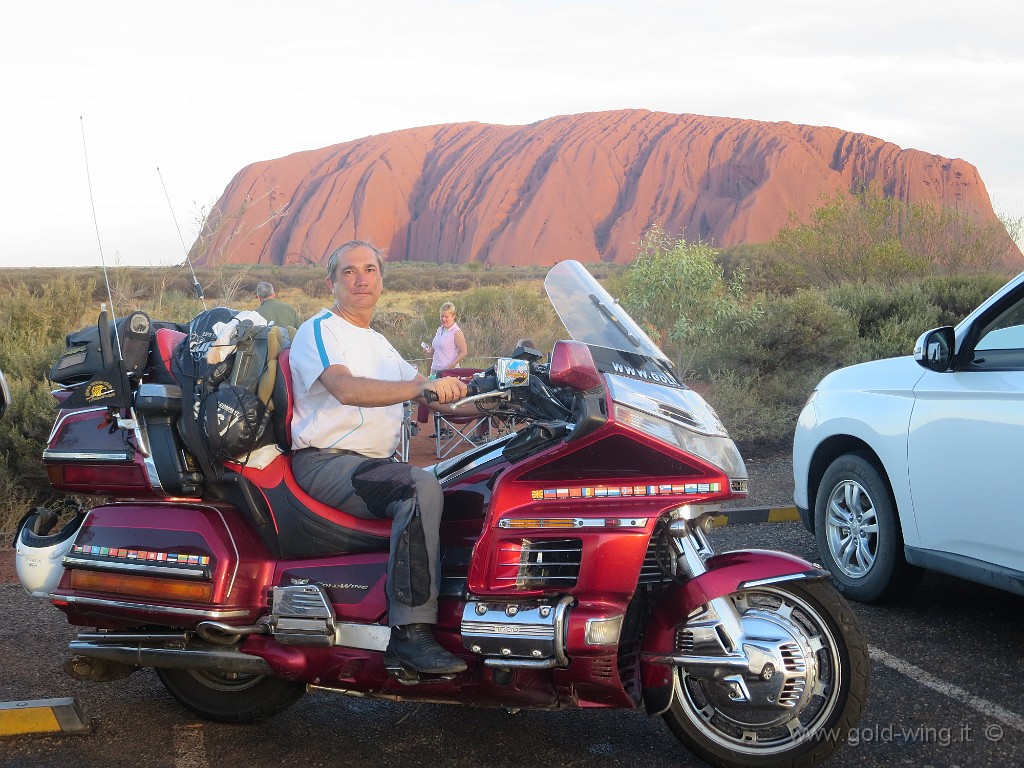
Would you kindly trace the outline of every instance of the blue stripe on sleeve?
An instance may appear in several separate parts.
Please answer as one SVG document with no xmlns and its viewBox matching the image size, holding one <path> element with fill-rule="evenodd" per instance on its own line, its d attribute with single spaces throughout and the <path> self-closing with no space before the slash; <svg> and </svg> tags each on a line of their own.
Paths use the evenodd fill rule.
<svg viewBox="0 0 1024 768">
<path fill-rule="evenodd" d="M 325 314 L 318 317 L 313 320 L 313 330 L 315 343 L 320 359 L 322 365 L 325 370 L 329 367 L 330 363 L 323 340 L 321 324 L 326 320 L 329 315 Z"/>
</svg>

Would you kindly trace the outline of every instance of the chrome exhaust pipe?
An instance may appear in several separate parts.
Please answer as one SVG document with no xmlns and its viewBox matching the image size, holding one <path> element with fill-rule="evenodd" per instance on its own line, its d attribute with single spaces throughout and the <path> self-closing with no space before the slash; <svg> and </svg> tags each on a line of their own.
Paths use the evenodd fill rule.
<svg viewBox="0 0 1024 768">
<path fill-rule="evenodd" d="M 220 645 L 231 645 L 238 641 L 241 637 L 252 634 L 271 634 L 271 628 L 268 622 L 263 622 L 252 625 L 240 626 L 230 625 L 222 622 L 210 621 L 203 621 L 197 625 L 196 632 L 203 640 Z"/>
<path fill-rule="evenodd" d="M 134 667 L 145 667 L 208 670 L 224 673 L 233 673 L 257 675 L 272 675 L 273 671 L 269 664 L 261 657 L 218 648 L 201 648 L 146 647 L 139 644 L 133 645 L 112 643 L 109 638 L 105 641 L 92 641 L 81 636 L 69 644 L 69 651 L 80 656 L 114 662 Z"/>
</svg>

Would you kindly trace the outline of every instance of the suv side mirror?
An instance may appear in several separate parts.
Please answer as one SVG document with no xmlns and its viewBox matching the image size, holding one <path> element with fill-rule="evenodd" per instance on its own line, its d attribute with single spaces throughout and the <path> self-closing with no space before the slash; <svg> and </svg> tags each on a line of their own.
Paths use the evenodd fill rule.
<svg viewBox="0 0 1024 768">
<path fill-rule="evenodd" d="M 953 353 L 955 341 L 954 330 L 952 326 L 946 326 L 928 331 L 921 335 L 915 344 L 914 357 L 919 364 L 930 370 L 938 372 L 944 372 L 950 370 L 953 360 Z"/>
</svg>

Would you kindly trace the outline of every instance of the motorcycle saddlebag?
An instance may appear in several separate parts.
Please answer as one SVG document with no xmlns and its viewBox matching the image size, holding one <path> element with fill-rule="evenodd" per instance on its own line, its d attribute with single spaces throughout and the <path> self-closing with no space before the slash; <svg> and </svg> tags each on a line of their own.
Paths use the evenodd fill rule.
<svg viewBox="0 0 1024 768">
<path fill-rule="evenodd" d="M 233 509 L 202 504 L 129 502 L 106 505 L 89 511 L 63 561 L 64 573 L 50 597 L 54 604 L 68 614 L 71 623 L 109 628 L 148 624 L 193 627 L 206 619 L 247 625 L 264 611 L 263 583 L 269 553 Z"/>
</svg>

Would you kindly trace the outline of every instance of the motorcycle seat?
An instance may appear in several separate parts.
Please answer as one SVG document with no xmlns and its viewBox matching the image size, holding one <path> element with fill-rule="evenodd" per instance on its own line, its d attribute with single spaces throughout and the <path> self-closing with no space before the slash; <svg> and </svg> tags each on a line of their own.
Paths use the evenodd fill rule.
<svg viewBox="0 0 1024 768">
<path fill-rule="evenodd" d="M 174 353 L 180 343 L 187 335 L 183 333 L 169 328 L 160 328 L 156 330 L 155 338 L 159 360 L 168 374 L 172 371 L 172 361 Z"/>
<path fill-rule="evenodd" d="M 279 456 L 263 469 L 231 464 L 227 465 L 258 487 L 267 500 L 274 520 L 278 543 L 283 557 L 303 557 L 338 552 L 387 551 L 390 546 L 391 521 L 356 517 L 314 499 L 297 484 L 291 469 L 290 451 Z M 292 411 L 291 379 L 288 350 L 284 349 L 278 358 L 278 371 L 272 396 L 275 425 L 289 446 L 291 441 L 290 427 Z"/>
</svg>

